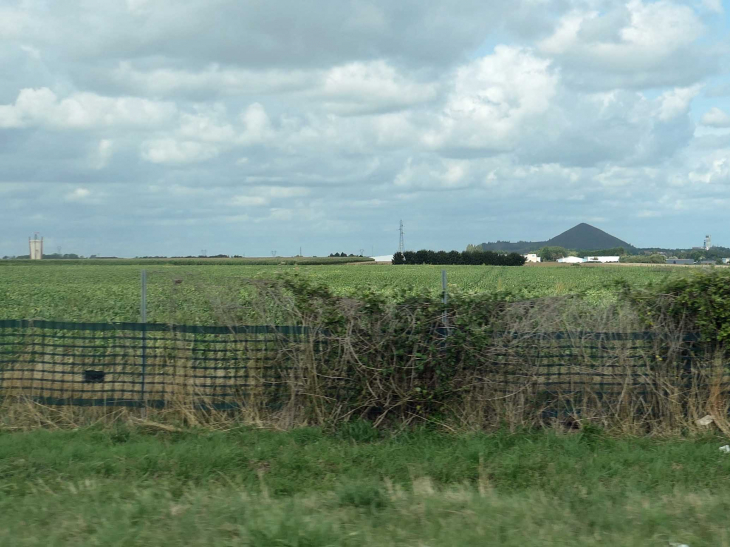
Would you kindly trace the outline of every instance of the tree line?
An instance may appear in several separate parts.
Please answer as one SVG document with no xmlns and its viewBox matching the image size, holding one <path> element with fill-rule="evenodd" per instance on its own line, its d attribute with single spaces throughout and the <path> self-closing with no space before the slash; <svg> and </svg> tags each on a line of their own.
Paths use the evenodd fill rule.
<svg viewBox="0 0 730 547">
<path fill-rule="evenodd" d="M 450 252 L 442 251 L 421 250 L 415 251 L 396 252 L 393 256 L 393 265 L 401 265 L 405 264 L 410 265 L 422 264 L 439 265 L 486 265 L 509 266 L 523 266 L 526 260 L 522 255 L 515 253 L 503 254 L 490 251 L 476 252 L 463 251 L 461 252 L 455 250 Z"/>
</svg>

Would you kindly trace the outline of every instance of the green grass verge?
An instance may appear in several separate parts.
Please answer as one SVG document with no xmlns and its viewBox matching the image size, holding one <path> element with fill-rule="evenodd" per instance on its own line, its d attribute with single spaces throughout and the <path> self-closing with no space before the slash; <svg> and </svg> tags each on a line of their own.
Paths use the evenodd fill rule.
<svg viewBox="0 0 730 547">
<path fill-rule="evenodd" d="M 724 441 L 716 437 L 664 440 L 608 437 L 596 432 L 568 434 L 539 433 L 449 436 L 423 431 L 387 437 L 362 424 L 329 435 L 312 428 L 283 433 L 243 429 L 223 433 L 196 431 L 152 435 L 128 428 L 0 433 L 0 545 L 255 545 L 259 546 L 462 545 L 663 545 L 682 542 L 691 546 L 728 545 L 727 514 L 730 507 L 730 457 L 717 449 Z"/>
</svg>

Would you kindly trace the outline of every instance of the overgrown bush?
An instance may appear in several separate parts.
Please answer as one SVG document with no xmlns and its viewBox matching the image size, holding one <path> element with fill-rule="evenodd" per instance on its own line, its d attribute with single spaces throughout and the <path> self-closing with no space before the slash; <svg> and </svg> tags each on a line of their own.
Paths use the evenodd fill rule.
<svg viewBox="0 0 730 547">
<path fill-rule="evenodd" d="M 730 339 L 730 272 L 722 268 L 694 273 L 690 276 L 671 279 L 661 284 L 637 288 L 625 282 L 621 283 L 623 298 L 632 304 L 648 327 L 660 326 L 690 334 L 697 334 L 704 341 L 726 346 Z"/>
<path fill-rule="evenodd" d="M 284 278 L 263 297 L 286 311 L 289 322 L 308 326 L 314 335 L 300 346 L 284 346 L 291 404 L 311 422 L 339 424 L 351 420 L 366 420 L 376 427 L 389 423 L 400 427 L 414 422 L 482 428 L 536 426 L 559 421 L 568 425 L 595 422 L 600 426 L 646 427 L 649 422 L 673 427 L 699 412 L 707 399 L 707 390 L 694 389 L 707 383 L 701 367 L 687 375 L 683 334 L 662 325 L 649 326 L 640 320 L 634 309 L 622 304 L 598 308 L 579 298 L 567 297 L 517 301 L 512 293 L 476 294 L 450 294 L 448 306 L 428 294 L 406 291 L 388 295 L 366 289 L 356 297 L 334 295 L 328 288 L 304 279 Z"/>
</svg>

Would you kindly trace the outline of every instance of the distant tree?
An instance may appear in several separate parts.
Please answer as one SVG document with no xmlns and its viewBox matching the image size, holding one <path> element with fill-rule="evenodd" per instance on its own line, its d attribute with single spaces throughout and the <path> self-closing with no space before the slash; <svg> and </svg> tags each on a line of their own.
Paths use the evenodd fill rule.
<svg viewBox="0 0 730 547">
<path fill-rule="evenodd" d="M 613 248 L 594 250 L 577 250 L 576 255 L 581 257 L 590 256 L 623 256 L 627 254 L 625 249 L 622 247 L 617 247 Z"/>
<path fill-rule="evenodd" d="M 557 247 L 547 246 L 542 248 L 538 251 L 538 255 L 543 262 L 555 261 L 560 258 L 568 256 L 568 251 L 562 247 Z"/>
<path fill-rule="evenodd" d="M 421 250 L 416 252 L 411 251 L 407 251 L 402 254 L 396 252 L 393 256 L 393 264 L 405 264 L 409 265 L 420 264 L 445 265 L 489 265 L 512 266 L 520 266 L 524 264 L 526 260 L 522 255 L 515 253 L 504 254 L 490 251 L 477 252 L 461 251 L 449 251 L 451 252 L 441 251 Z"/>
<path fill-rule="evenodd" d="M 429 262 L 429 252 L 433 252 L 434 251 L 430 251 L 423 249 L 424 250 L 420 250 L 415 253 L 415 258 L 414 263 L 417 264 L 428 264 Z"/>
<path fill-rule="evenodd" d="M 485 251 L 484 250 L 481 245 L 478 245 L 468 244 L 466 250 L 467 253 L 481 252 Z"/>
<path fill-rule="evenodd" d="M 643 255 L 621 256 L 619 261 L 623 263 L 643 263 L 658 264 L 662 264 L 666 263 L 666 256 L 656 253 L 649 255 Z"/>
</svg>

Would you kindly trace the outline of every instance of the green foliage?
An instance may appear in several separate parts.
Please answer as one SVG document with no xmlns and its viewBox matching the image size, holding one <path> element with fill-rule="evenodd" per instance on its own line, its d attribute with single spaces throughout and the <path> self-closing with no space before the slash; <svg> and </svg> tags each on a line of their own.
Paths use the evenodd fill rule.
<svg viewBox="0 0 730 547">
<path fill-rule="evenodd" d="M 653 254 L 651 255 L 621 256 L 619 260 L 622 263 L 638 263 L 661 264 L 666 264 L 666 256 L 659 254 Z"/>
<path fill-rule="evenodd" d="M 472 249 L 463 252 L 453 251 L 448 252 L 444 251 L 435 252 L 430 250 L 410 251 L 404 252 L 404 264 L 411 265 L 485 265 L 508 266 L 523 266 L 526 260 L 523 256 L 516 253 L 503 254 L 490 251 L 476 251 Z"/>
<path fill-rule="evenodd" d="M 439 298 L 423 292 L 404 291 L 389 295 L 369 290 L 360 291 L 356 299 L 339 297 L 327 286 L 314 284 L 310 280 L 287 277 L 281 279 L 282 288 L 293 297 L 292 307 L 305 324 L 316 325 L 328 333 L 318 356 L 318 370 L 322 378 L 348 378 L 348 389 L 326 403 L 327 413 L 336 412 L 335 408 L 359 410 L 357 417 L 378 422 L 385 418 L 396 420 L 411 416 L 429 419 L 444 411 L 455 400 L 460 398 L 464 371 L 485 366 L 483 348 L 490 342 L 493 329 L 500 329 L 501 311 L 514 296 L 504 291 L 478 295 L 451 294 L 447 308 Z M 443 321 L 446 313 L 450 330 L 447 339 Z"/>
<path fill-rule="evenodd" d="M 727 344 L 730 340 L 730 271 L 723 269 L 715 269 L 710 271 L 697 272 L 690 276 L 676 278 L 644 288 L 639 288 L 623 283 L 623 296 L 631 302 L 650 326 L 669 322 L 677 331 L 698 333 L 705 341 Z"/>
<path fill-rule="evenodd" d="M 543 262 L 551 262 L 555 261 L 560 258 L 563 258 L 569 255 L 568 251 L 564 248 L 560 247 L 547 246 L 542 248 L 538 251 L 538 255 Z"/>
<path fill-rule="evenodd" d="M 626 251 L 624 247 L 615 247 L 613 248 L 604 249 L 584 250 L 577 250 L 576 255 L 581 257 L 590 256 L 622 256 L 626 255 Z"/>
</svg>

